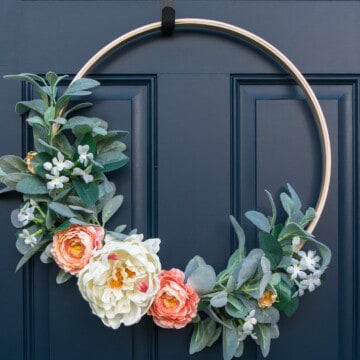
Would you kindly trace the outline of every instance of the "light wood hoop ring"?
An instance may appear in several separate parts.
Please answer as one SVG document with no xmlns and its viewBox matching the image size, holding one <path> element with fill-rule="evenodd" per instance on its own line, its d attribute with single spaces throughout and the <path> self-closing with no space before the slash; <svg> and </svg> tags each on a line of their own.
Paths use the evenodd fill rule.
<svg viewBox="0 0 360 360">
<path fill-rule="evenodd" d="M 331 149 L 330 140 L 325 118 L 320 105 L 311 87 L 302 74 L 297 68 L 285 55 L 272 45 L 260 37 L 248 31 L 236 26 L 226 23 L 213 20 L 197 18 L 183 18 L 175 20 L 175 30 L 179 28 L 200 29 L 214 30 L 240 39 L 260 49 L 274 59 L 285 70 L 290 74 L 304 93 L 314 115 L 319 132 L 321 136 L 322 160 L 323 165 L 322 172 L 322 182 L 320 192 L 315 209 L 317 214 L 315 218 L 307 227 L 307 231 L 312 233 L 318 222 L 323 211 L 327 197 L 329 189 L 331 173 Z M 150 33 L 160 32 L 161 28 L 161 22 L 156 22 L 135 29 L 121 36 L 110 42 L 89 59 L 76 75 L 73 81 L 84 77 L 103 59 L 111 52 L 115 49 L 140 37 Z"/>
</svg>

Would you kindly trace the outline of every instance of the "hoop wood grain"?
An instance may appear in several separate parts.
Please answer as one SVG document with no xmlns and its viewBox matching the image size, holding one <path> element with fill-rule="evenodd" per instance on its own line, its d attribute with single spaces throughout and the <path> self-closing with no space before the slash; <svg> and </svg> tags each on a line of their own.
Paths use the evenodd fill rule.
<svg viewBox="0 0 360 360">
<path fill-rule="evenodd" d="M 330 140 L 325 118 L 318 100 L 309 84 L 302 74 L 297 68 L 285 55 L 272 45 L 260 37 L 248 31 L 236 26 L 226 23 L 213 20 L 196 18 L 182 18 L 175 21 L 175 31 L 180 28 L 213 30 L 233 36 L 255 46 L 274 59 L 285 70 L 289 73 L 304 93 L 313 113 L 321 139 L 323 169 L 322 170 L 322 182 L 320 192 L 315 209 L 316 211 L 316 216 L 308 226 L 307 231 L 312 232 L 317 224 L 323 211 L 329 190 L 331 171 L 331 151 Z M 73 81 L 86 76 L 98 63 L 114 50 L 127 43 L 147 34 L 156 33 L 161 34 L 161 22 L 156 22 L 135 29 L 117 38 L 109 43 L 92 56 L 80 70 L 75 77 Z"/>
</svg>

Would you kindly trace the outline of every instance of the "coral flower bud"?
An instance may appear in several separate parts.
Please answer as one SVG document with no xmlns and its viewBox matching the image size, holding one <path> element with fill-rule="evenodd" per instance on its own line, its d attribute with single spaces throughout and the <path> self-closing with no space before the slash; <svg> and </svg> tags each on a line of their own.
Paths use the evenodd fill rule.
<svg viewBox="0 0 360 360">
<path fill-rule="evenodd" d="M 37 154 L 37 152 L 31 151 L 29 152 L 28 152 L 24 160 L 26 160 L 25 161 L 27 165 L 27 169 L 33 174 L 35 174 L 35 170 L 31 162 L 31 161 Z"/>
<path fill-rule="evenodd" d="M 266 290 L 260 299 L 258 299 L 258 304 L 260 308 L 270 308 L 277 298 L 277 295 L 270 290 Z"/>
</svg>

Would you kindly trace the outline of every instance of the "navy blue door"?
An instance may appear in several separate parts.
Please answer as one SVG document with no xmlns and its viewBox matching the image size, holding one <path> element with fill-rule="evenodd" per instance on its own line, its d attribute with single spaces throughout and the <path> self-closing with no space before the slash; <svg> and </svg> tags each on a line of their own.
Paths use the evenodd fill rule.
<svg viewBox="0 0 360 360">
<path fill-rule="evenodd" d="M 113 223 L 126 223 L 148 236 L 159 236 L 162 240 L 160 255 L 164 268 L 183 268 L 192 256 L 199 254 L 218 271 L 224 267 L 234 245 L 227 216 L 232 213 L 239 219 L 248 235 L 248 249 L 257 245 L 253 230 L 242 214 L 251 209 L 268 210 L 264 188 L 276 195 L 289 183 L 297 190 L 306 206 L 314 206 L 319 192 L 321 172 L 320 140 L 304 97 L 286 73 L 272 60 L 251 46 L 215 32 L 189 30 L 176 32 L 172 37 L 151 36 L 132 43 L 97 66 L 90 75 L 102 83 L 90 99 L 95 105 L 91 113 L 106 119 L 112 128 L 130 130 L 126 140 L 131 163 L 111 176 L 121 193 L 125 194 L 125 202 Z M 198 17 L 224 21 L 249 30 L 271 42 L 288 56 L 306 76 L 320 100 L 326 117 L 332 142 L 333 168 L 330 192 L 324 213 L 315 231 L 316 236 L 332 248 L 333 257 L 326 284 L 313 295 L 303 299 L 299 310 L 293 318 L 280 320 L 280 338 L 273 342 L 268 360 L 305 359 L 358 360 L 359 327 L 358 246 L 359 163 L 358 104 L 360 64 L 359 29 L 360 3 L 351 1 L 234 1 L 223 0 L 193 1 L 177 0 L 177 17 Z M 0 358 L 6 360 L 41 360 L 118 358 L 126 360 L 221 359 L 221 345 L 192 356 L 188 354 L 191 327 L 176 331 L 155 328 L 151 321 L 144 320 L 136 326 L 115 331 L 105 327 L 91 312 L 79 293 L 74 280 L 60 286 L 55 283 L 56 269 L 35 259 L 24 270 L 13 274 L 20 256 L 15 249 L 14 230 L 9 219 L 10 211 L 17 207 L 19 198 L 5 194 L 0 201 L 2 238 L 0 245 L 1 293 Z M 58 73 L 75 75 L 88 58 L 112 39 L 139 26 L 159 20 L 159 1 L 59 1 L 3 0 L 0 5 L 0 75 L 28 72 L 43 74 L 50 70 Z M 15 101 L 32 96 L 31 90 L 18 83 L 0 80 L 0 154 L 24 155 L 28 150 L 27 129 L 13 111 Z M 262 358 L 255 345 L 248 341 L 243 357 L 246 360 Z"/>
</svg>

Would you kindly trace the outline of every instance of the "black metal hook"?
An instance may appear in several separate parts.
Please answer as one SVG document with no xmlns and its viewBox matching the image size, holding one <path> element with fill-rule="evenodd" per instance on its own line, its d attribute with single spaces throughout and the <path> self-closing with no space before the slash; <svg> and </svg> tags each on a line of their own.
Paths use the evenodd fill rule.
<svg viewBox="0 0 360 360">
<path fill-rule="evenodd" d="M 174 4 L 173 0 L 160 0 L 161 4 L 161 30 L 163 35 L 168 36 L 169 36 L 174 32 L 175 28 L 175 13 Z"/>
</svg>

